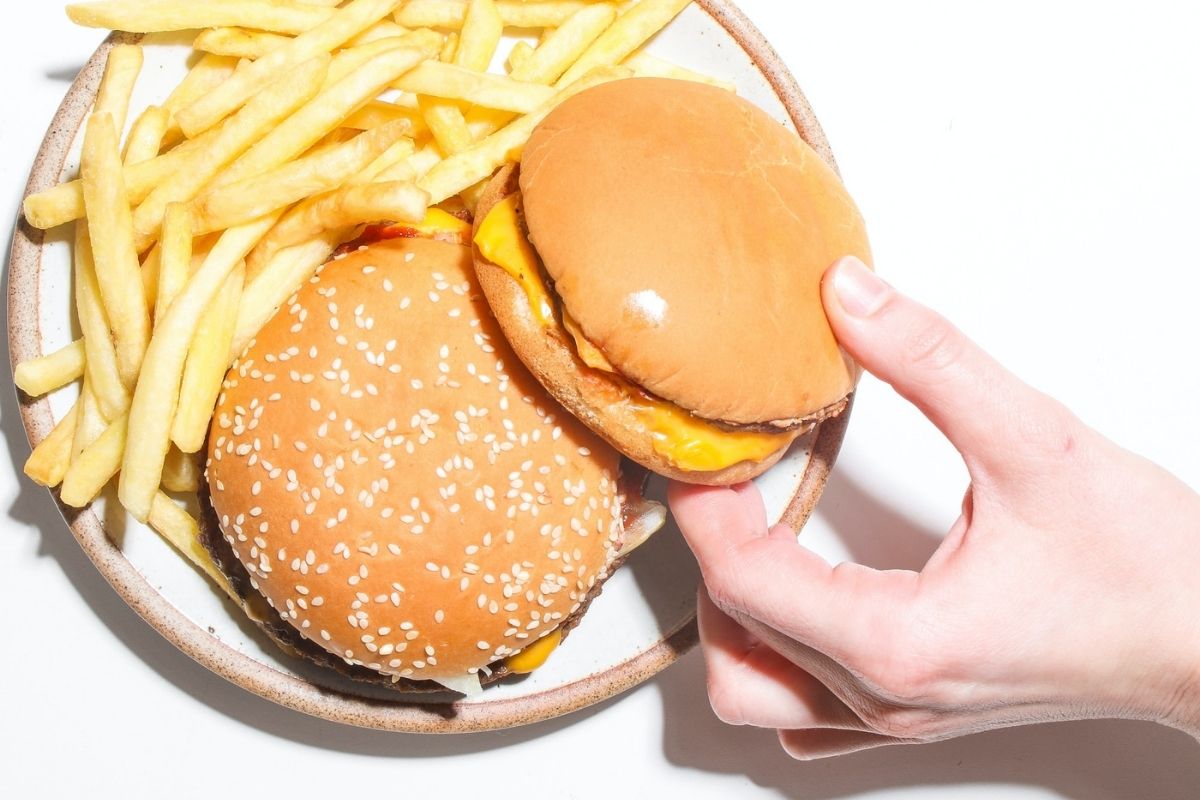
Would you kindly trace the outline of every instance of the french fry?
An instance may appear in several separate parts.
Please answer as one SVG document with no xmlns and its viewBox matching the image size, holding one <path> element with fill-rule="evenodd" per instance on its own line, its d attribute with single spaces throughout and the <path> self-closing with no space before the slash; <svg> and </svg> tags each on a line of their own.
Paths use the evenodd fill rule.
<svg viewBox="0 0 1200 800">
<path fill-rule="evenodd" d="M 359 130 L 368 130 L 398 120 L 407 120 L 410 126 L 410 135 L 415 138 L 428 133 L 428 128 L 419 110 L 383 100 L 372 100 L 345 119 L 341 127 Z"/>
<path fill-rule="evenodd" d="M 689 5 L 690 0 L 642 0 L 627 10 L 602 34 L 598 37 L 556 83 L 556 88 L 565 88 L 595 68 L 612 66 L 622 61 L 657 33 Z"/>
<path fill-rule="evenodd" d="M 197 453 L 203 446 L 216 400 L 230 362 L 228 356 L 234 335 L 245 272 L 244 267 L 239 265 L 229 275 L 211 304 L 203 314 L 190 344 L 181 384 L 179 402 L 172 425 L 171 438 L 178 450 L 184 453 Z"/>
<path fill-rule="evenodd" d="M 328 15 L 327 19 L 315 27 L 308 29 L 289 42 L 239 69 L 225 82 L 178 113 L 176 117 L 184 133 L 190 137 L 213 126 L 238 108 L 269 83 L 278 78 L 282 71 L 322 54 L 328 53 L 383 18 L 395 8 L 400 0 L 354 0 L 341 9 L 319 9 L 320 13 Z M 249 25 L 259 29 L 265 29 L 260 25 Z"/>
<path fill-rule="evenodd" d="M 163 488 L 172 492 L 196 492 L 200 488 L 201 468 L 198 457 L 194 454 L 184 453 L 173 445 L 169 450 L 165 460 L 162 481 Z"/>
<path fill-rule="evenodd" d="M 487 71 L 502 36 L 504 25 L 493 0 L 469 0 L 465 14 L 458 45 L 453 62 L 456 66 L 482 73 Z"/>
<path fill-rule="evenodd" d="M 355 184 L 386 180 L 383 176 L 385 171 L 391 175 L 397 174 L 394 170 L 404 166 L 406 171 L 404 179 L 414 179 L 415 175 L 405 162 L 413 153 L 415 149 L 412 139 L 400 139 L 353 178 L 348 182 Z"/>
<path fill-rule="evenodd" d="M 361 33 L 352 38 L 345 43 L 345 47 L 354 47 L 367 44 L 379 40 L 403 36 L 409 33 L 408 29 L 388 19 L 382 19 Z"/>
<path fill-rule="evenodd" d="M 647 52 L 641 50 L 623 61 L 623 65 L 632 69 L 637 77 L 656 77 L 690 81 L 704 83 L 736 93 L 736 85 L 727 81 L 720 80 L 688 69 L 681 66 L 654 56 Z"/>
<path fill-rule="evenodd" d="M 207 147 L 195 151 L 184 165 L 155 188 L 138 207 L 132 218 L 139 252 L 152 244 L 159 234 L 167 207 L 170 203 L 191 200 L 206 184 L 263 138 L 283 121 L 315 96 L 329 66 L 330 56 L 319 55 L 297 66 L 253 98 L 221 127 Z"/>
<path fill-rule="evenodd" d="M 163 146 L 167 147 L 177 143 L 184 136 L 175 118 L 176 113 L 229 78 L 237 67 L 239 58 L 229 56 L 221 56 L 205 53 L 195 64 L 181 82 L 177 85 L 163 102 L 162 106 L 170 115 L 168 126 L 163 138 Z"/>
<path fill-rule="evenodd" d="M 148 520 L 151 527 L 211 580 L 232 600 L 240 606 L 242 602 L 225 577 L 216 566 L 208 552 L 201 543 L 198 523 L 189 513 L 168 496 L 161 492 L 157 492 L 152 499 Z"/>
<path fill-rule="evenodd" d="M 532 113 L 522 117 L 465 150 L 448 157 L 436 165 L 418 181 L 418 185 L 429 193 L 431 203 L 435 204 L 461 192 L 492 175 L 494 171 L 508 161 L 519 160 L 519 153 L 535 127 L 561 102 L 579 92 L 596 85 L 629 76 L 631 71 L 622 67 L 595 70 L 558 93 L 551 101 Z"/>
<path fill-rule="evenodd" d="M 396 37 L 392 37 L 341 50 L 334 58 L 322 89 L 325 89 L 361 68 L 380 54 L 394 49 L 407 47 L 424 51 L 428 57 L 434 56 L 443 45 L 443 37 L 435 32 L 427 29 L 422 29 Z"/>
<path fill-rule="evenodd" d="M 343 230 L 324 232 L 307 242 L 280 250 L 267 263 L 245 286 L 239 309 L 237 329 L 230 353 L 231 361 L 239 355 L 284 302 L 304 284 L 330 256 L 347 233 Z"/>
<path fill-rule="evenodd" d="M 163 142 L 170 120 L 170 114 L 164 108 L 157 106 L 149 106 L 135 121 L 128 136 L 123 153 L 123 162 L 126 167 L 149 160 L 158 154 Z"/>
<path fill-rule="evenodd" d="M 403 48 L 385 52 L 333 85 L 325 89 L 280 124 L 248 150 L 213 182 L 210 188 L 226 186 L 263 173 L 305 152 L 334 129 L 356 109 L 376 96 L 391 83 L 426 57 L 421 50 Z"/>
<path fill-rule="evenodd" d="M 455 31 L 447 35 L 443 46 L 438 57 L 440 61 L 447 63 L 452 63 L 457 52 L 459 43 L 459 33 Z"/>
<path fill-rule="evenodd" d="M 103 416 L 94 393 L 85 377 L 77 403 L 78 414 L 71 452 L 72 456 L 72 461 L 98 438 L 108 426 L 108 422 Z"/>
<path fill-rule="evenodd" d="M 475 140 L 468 128 L 462 111 L 455 102 L 421 95 L 417 101 L 425 122 L 436 143 L 443 153 L 448 155 L 459 152 L 469 147 Z"/>
<path fill-rule="evenodd" d="M 426 193 L 418 188 L 410 181 L 391 181 L 342 187 L 315 197 L 286 216 L 271 234 L 271 239 L 260 244 L 264 252 L 256 261 L 260 263 L 280 250 L 318 235 L 324 231 L 335 230 L 381 220 L 419 222 L 424 218 L 428 203 Z"/>
<path fill-rule="evenodd" d="M 78 25 L 139 33 L 162 32 L 228 26 L 237 26 L 274 32 L 298 34 L 320 25 L 332 16 L 333 10 L 312 4 L 281 2 L 274 0 L 207 0 L 201 3 L 190 0 L 103 0 L 99 2 L 69 4 L 66 8 L 69 18 Z"/>
<path fill-rule="evenodd" d="M 77 379 L 85 372 L 85 347 L 82 339 L 78 339 L 51 353 L 25 361 L 17 365 L 14 372 L 14 382 L 26 394 L 33 398 L 55 390 Z"/>
<path fill-rule="evenodd" d="M 209 146 L 219 133 L 221 129 L 213 129 L 192 140 L 182 142 L 169 151 L 149 160 L 125 168 L 122 173 L 129 202 L 135 205 L 142 202 L 156 186 L 186 165 L 194 153 Z M 83 217 L 85 212 L 83 185 L 79 178 L 27 197 L 23 205 L 23 212 L 26 219 L 34 228 L 48 229 Z"/>
<path fill-rule="evenodd" d="M 90 237 L 86 221 L 81 221 L 76 225 L 74 255 L 74 284 L 76 309 L 85 348 L 85 371 L 88 385 L 95 396 L 104 419 L 113 419 L 128 408 L 129 394 L 120 377 L 114 346 L 110 333 L 108 320 L 101 301 L 93 259 Z"/>
<path fill-rule="evenodd" d="M 218 27 L 201 31 L 193 41 L 192 46 L 195 50 L 212 54 L 239 58 L 258 59 L 292 40 L 291 37 L 259 30 L 251 30 L 235 27 Z"/>
<path fill-rule="evenodd" d="M 113 46 L 109 53 L 104 72 L 97 94 L 94 111 L 98 113 L 108 113 L 112 115 L 114 127 L 119 138 L 123 133 L 131 95 L 143 63 L 142 48 L 136 45 L 123 44 Z"/>
<path fill-rule="evenodd" d="M 579 10 L 591 4 L 585 0 L 497 0 L 496 9 L 506 27 L 535 28 L 558 27 Z M 395 20 L 401 25 L 409 27 L 420 27 L 458 29 L 464 25 L 467 9 L 467 0 L 410 0 L 395 13 Z"/>
<path fill-rule="evenodd" d="M 422 178 L 437 164 L 444 159 L 435 143 L 430 143 L 418 150 L 406 159 L 406 163 L 411 169 L 416 179 Z"/>
<path fill-rule="evenodd" d="M 527 42 L 523 41 L 517 41 L 510 51 L 506 61 L 506 65 L 510 73 L 520 65 L 525 62 L 534 51 L 534 47 Z"/>
<path fill-rule="evenodd" d="M 403 76 L 397 84 L 400 89 L 419 94 L 467 102 L 487 108 L 504 110 L 526 114 L 552 99 L 554 92 L 550 87 L 534 83 L 520 82 L 504 76 L 478 72 L 457 66 L 428 60 Z"/>
<path fill-rule="evenodd" d="M 85 506 L 93 500 L 116 473 L 120 466 L 127 440 L 128 416 L 123 414 L 106 426 L 100 434 L 73 459 L 62 480 L 60 497 L 65 504 L 78 508 Z"/>
<path fill-rule="evenodd" d="M 112 117 L 108 112 L 91 116 L 85 134 L 81 170 L 85 203 L 89 221 L 89 231 L 100 294 L 114 337 L 118 368 L 124 385 L 131 388 L 136 381 L 141 361 L 148 342 L 150 321 L 137 254 L 134 244 L 132 223 Z"/>
<path fill-rule="evenodd" d="M 51 432 L 34 449 L 24 465 L 23 470 L 26 475 L 39 484 L 51 488 L 60 485 L 70 463 L 78 410 L 78 403 L 55 425 Z"/>
<path fill-rule="evenodd" d="M 155 316 L 160 319 L 167 311 L 177 295 L 186 283 L 191 270 L 193 243 L 190 208 L 184 203 L 171 203 L 167 208 L 164 218 L 160 243 L 160 261 L 157 285 L 157 297 L 155 305 Z"/>
<path fill-rule="evenodd" d="M 276 213 L 244 226 L 227 230 L 163 316 L 148 347 L 131 404 L 128 436 L 138 447 L 126 448 L 119 480 L 118 493 L 121 503 L 138 521 L 146 521 L 156 492 L 161 482 L 162 469 L 169 445 L 172 420 L 178 401 L 180 382 L 189 345 L 205 308 L 210 304 L 228 275 L 279 217 Z"/>
<path fill-rule="evenodd" d="M 361 133 L 348 142 L 314 155 L 298 159 L 256 176 L 219 187 L 197 198 L 192 205 L 192 226 L 195 233 L 206 233 L 239 225 L 308 197 L 334 188 L 365 168 L 412 129 L 408 120 L 397 120 L 375 129 Z"/>
<path fill-rule="evenodd" d="M 616 19 L 616 12 L 610 4 L 598 3 L 581 9 L 560 27 L 546 35 L 541 43 L 525 61 L 515 67 L 510 75 L 514 80 L 552 85 Z M 510 122 L 515 117 L 512 113 L 476 107 L 467 116 L 467 124 L 472 136 L 477 140 L 484 138 Z"/>
</svg>

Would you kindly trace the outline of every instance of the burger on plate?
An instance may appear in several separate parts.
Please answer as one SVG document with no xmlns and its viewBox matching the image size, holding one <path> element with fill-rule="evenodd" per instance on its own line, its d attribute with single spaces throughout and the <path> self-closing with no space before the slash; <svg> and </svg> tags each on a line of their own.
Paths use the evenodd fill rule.
<svg viewBox="0 0 1200 800">
<path fill-rule="evenodd" d="M 773 466 L 799 436 L 846 408 L 859 371 L 838 346 L 821 306 L 820 283 L 824 271 L 841 256 L 855 255 L 870 263 L 870 253 L 863 220 L 834 170 L 800 139 L 759 108 L 722 89 L 692 82 L 649 78 L 613 81 L 582 92 L 556 108 L 536 129 L 518 165 L 497 173 L 481 199 L 475 221 L 476 271 L 487 299 L 514 351 L 553 397 L 618 450 L 654 472 L 691 483 L 723 485 L 747 481 Z"/>
<path fill-rule="evenodd" d="M 349 674 L 411 690 L 446 688 L 470 693 L 489 680 L 538 668 L 577 621 L 624 556 L 664 520 L 663 508 L 640 499 L 643 474 L 557 405 L 516 359 L 487 308 L 472 270 L 470 249 L 462 245 L 418 237 L 387 239 L 339 255 L 280 309 L 230 370 L 217 405 L 209 437 L 207 479 L 219 535 L 207 538 L 216 560 L 246 595 L 266 599 L 263 627 L 284 646 Z"/>
</svg>

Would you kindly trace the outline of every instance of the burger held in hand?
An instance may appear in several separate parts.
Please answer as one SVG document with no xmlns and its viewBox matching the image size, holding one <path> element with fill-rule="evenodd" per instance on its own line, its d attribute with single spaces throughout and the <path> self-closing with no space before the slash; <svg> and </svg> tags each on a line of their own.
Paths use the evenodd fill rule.
<svg viewBox="0 0 1200 800">
<path fill-rule="evenodd" d="M 218 563 L 247 592 L 261 593 L 273 610 L 261 622 L 285 646 L 360 678 L 380 680 L 407 689 L 446 687 L 469 693 L 490 679 L 533 670 L 548 657 L 625 555 L 664 521 L 661 507 L 641 501 L 640 469 L 624 469 L 619 455 L 550 399 L 516 359 L 487 309 L 474 276 L 468 247 L 420 238 L 400 238 L 374 243 L 333 260 L 277 313 L 231 369 L 218 402 L 210 434 L 207 478 L 221 538 L 210 542 Z"/>
<path fill-rule="evenodd" d="M 760 475 L 778 461 L 799 436 L 845 409 L 859 372 L 836 343 L 820 303 L 820 280 L 827 267 L 847 254 L 871 261 L 863 220 L 835 172 L 806 144 L 760 109 L 722 89 L 691 82 L 651 78 L 616 81 L 587 90 L 564 102 L 541 123 L 524 149 L 521 164 L 498 172 L 481 199 L 475 224 L 476 270 L 490 306 L 517 355 L 556 400 L 616 449 L 652 471 L 686 482 L 719 485 L 739 483 Z"/>
</svg>

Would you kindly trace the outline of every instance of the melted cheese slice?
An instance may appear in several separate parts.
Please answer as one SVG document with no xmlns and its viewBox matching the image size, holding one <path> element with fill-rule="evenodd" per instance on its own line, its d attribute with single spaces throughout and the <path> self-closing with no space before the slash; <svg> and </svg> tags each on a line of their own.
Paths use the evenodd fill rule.
<svg viewBox="0 0 1200 800">
<path fill-rule="evenodd" d="M 794 433 L 762 433 L 746 431 L 729 431 L 700 418 L 669 402 L 649 397 L 619 375 L 601 351 L 586 339 L 575 320 L 563 309 L 563 324 L 575 342 L 579 358 L 586 365 L 600 371 L 625 394 L 629 406 L 636 418 L 650 433 L 654 450 L 679 469 L 691 472 L 714 472 L 745 462 L 759 462 L 779 451 L 795 438 Z M 550 328 L 555 325 L 551 295 L 541 277 L 536 253 L 519 226 L 518 212 L 521 201 L 520 193 L 514 193 L 496 205 L 480 225 L 475 241 L 483 256 L 510 274 L 521 284 L 540 324 Z"/>
<path fill-rule="evenodd" d="M 509 670 L 517 674 L 528 674 L 543 666 L 562 641 L 562 629 L 556 629 L 516 654 L 507 658 L 505 664 Z"/>
</svg>

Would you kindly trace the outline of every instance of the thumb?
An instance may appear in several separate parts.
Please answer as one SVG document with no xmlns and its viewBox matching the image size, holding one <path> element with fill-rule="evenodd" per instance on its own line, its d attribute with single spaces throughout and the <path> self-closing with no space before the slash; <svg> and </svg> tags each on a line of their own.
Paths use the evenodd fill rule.
<svg viewBox="0 0 1200 800">
<path fill-rule="evenodd" d="M 891 386 L 926 415 L 962 454 L 973 474 L 1003 474 L 1029 460 L 1029 448 L 1062 447 L 1069 451 L 1079 424 L 1061 405 L 1020 381 L 941 316 L 896 291 L 856 258 L 842 259 L 826 273 L 822 286 L 823 302 L 834 333 L 845 350 L 867 370 Z"/>
</svg>

